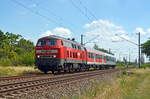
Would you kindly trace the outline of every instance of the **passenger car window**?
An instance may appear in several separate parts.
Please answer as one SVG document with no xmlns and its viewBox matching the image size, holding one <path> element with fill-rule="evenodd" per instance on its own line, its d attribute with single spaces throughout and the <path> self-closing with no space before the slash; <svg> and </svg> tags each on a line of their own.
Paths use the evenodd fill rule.
<svg viewBox="0 0 150 99">
<path fill-rule="evenodd" d="M 64 45 L 63 42 L 64 41 L 61 41 L 61 45 Z"/>
</svg>

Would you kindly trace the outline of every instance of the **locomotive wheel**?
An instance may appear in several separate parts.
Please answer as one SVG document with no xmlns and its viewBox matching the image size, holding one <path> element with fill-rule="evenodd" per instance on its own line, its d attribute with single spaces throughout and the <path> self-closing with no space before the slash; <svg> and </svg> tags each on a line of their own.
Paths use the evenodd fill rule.
<svg viewBox="0 0 150 99">
<path fill-rule="evenodd" d="M 58 70 L 58 73 L 61 73 L 61 70 Z"/>
<path fill-rule="evenodd" d="M 70 68 L 68 68 L 68 69 L 68 70 L 70 74 L 72 69 Z"/>
<path fill-rule="evenodd" d="M 75 72 L 77 72 L 77 69 L 75 69 Z"/>
<path fill-rule="evenodd" d="M 44 72 L 46 75 L 48 71 L 46 70 L 44 70 Z"/>
<path fill-rule="evenodd" d="M 103 67 L 99 66 L 99 70 L 103 69 L 101 68 Z"/>
<path fill-rule="evenodd" d="M 114 67 L 116 66 L 112 66 L 112 69 L 116 68 Z"/>
<path fill-rule="evenodd" d="M 56 71 L 52 70 L 52 74 L 56 73 L 54 72 Z"/>
<path fill-rule="evenodd" d="M 68 72 L 66 71 L 68 70 L 64 70 L 64 73 Z"/>
</svg>

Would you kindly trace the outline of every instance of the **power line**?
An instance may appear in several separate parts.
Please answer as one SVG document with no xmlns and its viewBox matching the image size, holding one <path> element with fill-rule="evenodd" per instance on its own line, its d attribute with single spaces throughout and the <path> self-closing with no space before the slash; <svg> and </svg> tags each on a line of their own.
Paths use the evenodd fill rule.
<svg viewBox="0 0 150 99">
<path fill-rule="evenodd" d="M 70 0 L 74 5 L 74 7 L 75 7 L 85 16 L 89 19 L 91 19 L 88 21 L 93 21 L 92 18 L 90 18 L 92 17 L 94 18 L 93 19 L 98 20 L 98 17 L 97 19 L 96 15 L 93 14 L 92 11 L 87 8 L 81 1 L 82 0 L 78 0 L 80 5 L 87 11 L 85 12 L 88 12 L 90 16 L 90 17 L 86 14 L 84 12 L 79 6 L 75 5 L 76 4 L 72 1 L 74 0 Z M 101 28 L 98 24 L 97 27 L 97 28 Z M 106 36 L 109 36 L 107 33 Z M 95 40 L 97 38 L 96 36 Z M 92 40 L 94 40 L 93 38 Z M 90 39 L 90 41 L 91 41 L 91 40 Z M 87 43 L 88 43 L 88 42 L 87 41 Z"/>
<path fill-rule="evenodd" d="M 94 37 L 85 43 L 82 45 L 84 45 L 91 42 L 92 41 L 99 37 L 99 35 L 98 35 Z"/>
<path fill-rule="evenodd" d="M 81 1 L 82 0 L 78 0 L 80 4 L 92 17 L 96 20 L 98 20 L 98 19 L 95 14 L 91 13 L 93 12 L 87 8 Z M 97 27 L 97 28 L 101 28 L 98 24 Z M 106 36 L 109 36 L 107 33 Z"/>
<path fill-rule="evenodd" d="M 70 0 L 72 5 L 77 9 L 78 9 L 80 13 L 86 17 L 89 21 L 92 21 L 89 16 L 84 13 L 81 8 L 76 5 L 73 1 L 74 0 Z"/>
<path fill-rule="evenodd" d="M 89 12 L 89 13 L 95 20 L 99 20 L 98 19 L 86 6 L 80 1 L 82 0 L 79 0 L 80 5 L 83 6 L 84 9 Z"/>
<path fill-rule="evenodd" d="M 63 26 L 61 24 L 55 21 L 44 15 L 38 12 L 31 9 L 22 3 L 18 2 L 17 0 L 13 0 L 11 1 L 15 3 L 20 6 L 21 6 L 31 12 L 47 20 L 56 24 L 56 25 Z"/>
<path fill-rule="evenodd" d="M 117 36 L 133 44 L 138 46 L 138 65 L 140 69 L 141 65 L 141 45 L 140 38 L 141 40 L 140 33 L 139 31 L 138 36 L 138 44 L 129 40 L 124 38 L 120 36 Z"/>
<path fill-rule="evenodd" d="M 64 23 L 65 23 L 66 21 L 69 26 L 74 26 L 74 25 L 63 18 L 54 13 L 53 11 L 44 7 L 39 6 L 39 4 L 38 4 L 32 0 L 31 1 L 39 7 L 37 8 L 41 8 L 40 9 L 49 13 L 51 14 L 49 15 L 51 15 L 58 19 L 57 21 L 60 21 Z M 60 24 L 62 25 L 61 22 Z"/>
<path fill-rule="evenodd" d="M 117 37 L 119 37 L 135 45 L 139 45 L 138 44 L 125 38 L 120 36 Z"/>
<path fill-rule="evenodd" d="M 33 0 L 29 0 L 32 2 L 36 5 L 39 7 L 37 8 L 40 8 L 45 11 L 49 13 L 55 17 L 56 18 L 60 20 L 61 21 L 63 19 L 58 16 L 52 11 L 46 8 L 42 7 L 39 6 L 39 3 L 38 3 Z"/>
</svg>

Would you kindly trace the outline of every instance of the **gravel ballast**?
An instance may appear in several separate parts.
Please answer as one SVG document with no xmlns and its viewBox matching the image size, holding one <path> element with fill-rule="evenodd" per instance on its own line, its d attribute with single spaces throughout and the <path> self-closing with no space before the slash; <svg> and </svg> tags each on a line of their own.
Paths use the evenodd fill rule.
<svg viewBox="0 0 150 99">
<path fill-rule="evenodd" d="M 115 77 L 117 73 L 116 71 L 115 73 L 103 74 L 92 78 L 77 80 L 78 81 L 69 82 L 65 83 L 60 85 L 60 84 L 54 86 L 50 86 L 46 88 L 38 89 L 35 91 L 30 92 L 23 94 L 25 93 L 17 95 L 16 95 L 13 97 L 6 97 L 9 99 L 15 99 L 13 98 L 18 99 L 60 99 L 65 96 L 70 97 L 70 99 L 71 99 L 72 96 L 76 95 L 80 95 L 93 85 L 94 83 L 98 83 L 108 81 Z"/>
</svg>

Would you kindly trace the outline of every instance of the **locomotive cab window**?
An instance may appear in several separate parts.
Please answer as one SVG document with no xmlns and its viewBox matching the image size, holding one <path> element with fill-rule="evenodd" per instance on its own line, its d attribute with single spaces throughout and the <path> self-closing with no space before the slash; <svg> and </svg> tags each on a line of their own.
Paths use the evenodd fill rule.
<svg viewBox="0 0 150 99">
<path fill-rule="evenodd" d="M 38 46 L 45 46 L 46 44 L 46 40 L 40 40 L 37 45 Z"/>
<path fill-rule="evenodd" d="M 57 44 L 57 40 L 48 40 L 48 45 L 51 46 L 56 46 Z"/>
</svg>

